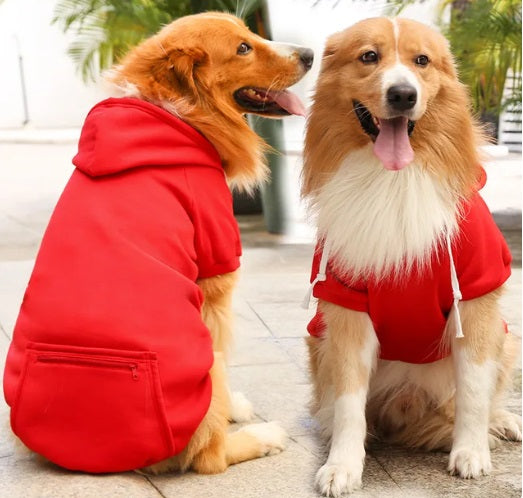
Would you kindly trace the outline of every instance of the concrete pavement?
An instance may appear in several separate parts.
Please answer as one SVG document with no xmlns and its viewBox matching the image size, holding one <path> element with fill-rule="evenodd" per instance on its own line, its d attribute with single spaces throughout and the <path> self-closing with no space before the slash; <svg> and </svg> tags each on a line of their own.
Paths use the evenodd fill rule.
<svg viewBox="0 0 523 498">
<path fill-rule="evenodd" d="M 314 423 L 308 415 L 307 404 L 310 394 L 304 338 L 306 324 L 312 313 L 298 307 L 307 287 L 313 247 L 310 240 L 297 245 L 292 237 L 279 237 L 265 234 L 261 217 L 242 218 L 240 222 L 244 244 L 241 281 L 235 297 L 236 327 L 236 345 L 231 357 L 230 378 L 233 389 L 242 391 L 253 402 L 257 419 L 261 421 L 279 420 L 290 435 L 289 448 L 279 455 L 244 463 L 216 476 L 199 476 L 194 474 L 147 477 L 132 473 L 96 476 L 67 472 L 16 449 L 5 423 L 0 431 L 0 496 L 19 498 L 62 497 L 97 498 L 101 497 L 232 498 L 311 498 L 317 496 L 312 486 L 314 474 L 325 459 L 322 443 L 317 439 Z M 71 171 L 70 160 L 75 151 L 75 144 L 0 144 L 0 181 L 3 188 L 0 196 L 0 364 L 2 368 L 12 330 L 41 236 L 56 200 Z M 492 453 L 494 471 L 491 476 L 472 481 L 464 481 L 446 474 L 447 454 L 415 452 L 376 443 L 369 449 L 363 481 L 364 489 L 353 496 L 388 497 L 441 497 L 462 496 L 466 497 L 521 496 L 521 444 L 504 443 Z M 520 157 L 513 156 L 503 159 L 506 167 L 491 174 L 493 192 L 489 194 L 496 204 L 496 217 L 506 223 L 504 229 L 516 258 L 508 291 L 503 298 L 504 312 L 514 332 L 521 334 L 521 200 L 514 194 L 521 191 L 521 171 L 513 165 L 520 162 Z M 521 369 L 516 372 L 515 390 L 508 401 L 513 410 L 521 413 Z M 8 410 L 3 400 L 0 404 L 0 419 L 7 420 Z"/>
</svg>

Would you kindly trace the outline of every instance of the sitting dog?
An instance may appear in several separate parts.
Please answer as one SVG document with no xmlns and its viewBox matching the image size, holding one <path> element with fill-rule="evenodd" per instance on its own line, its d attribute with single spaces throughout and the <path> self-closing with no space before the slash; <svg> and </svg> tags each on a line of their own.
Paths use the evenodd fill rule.
<svg viewBox="0 0 523 498">
<path fill-rule="evenodd" d="M 192 469 L 202 473 L 222 472 L 231 464 L 282 451 L 286 433 L 275 423 L 249 425 L 234 433 L 227 433 L 228 419 L 247 420 L 253 415 L 249 402 L 238 394 L 231 399 L 225 379 L 224 358 L 231 336 L 231 297 L 241 252 L 238 227 L 233 216 L 229 183 L 248 190 L 266 176 L 263 160 L 264 142 L 246 125 L 245 113 L 276 117 L 305 112 L 300 100 L 287 90 L 311 68 L 313 55 L 309 49 L 269 42 L 250 32 L 241 20 L 227 14 L 209 13 L 178 19 L 131 51 L 108 77 L 120 95 L 95 105 L 85 121 L 74 163 L 76 167 L 54 211 L 42 243 L 15 328 L 4 375 L 5 398 L 11 407 L 11 429 L 29 448 L 64 468 L 93 472 L 113 472 L 145 468 L 151 472 Z"/>
<path fill-rule="evenodd" d="M 517 349 L 499 313 L 498 302 L 502 286 L 510 274 L 510 252 L 478 192 L 485 180 L 477 150 L 480 133 L 470 114 L 467 91 L 458 80 L 446 39 L 431 29 L 412 20 L 377 18 L 365 20 L 331 37 L 327 42 L 307 129 L 303 191 L 317 217 L 318 243 L 313 265 L 312 282 L 314 295 L 319 298 L 317 314 L 309 325 L 308 343 L 314 392 L 312 410 L 330 443 L 329 457 L 316 476 L 317 487 L 326 496 L 337 496 L 360 488 L 365 454 L 364 446 L 368 422 L 371 432 L 412 447 L 450 450 L 449 471 L 464 478 L 474 478 L 491 471 L 490 449 L 498 439 L 521 441 L 521 420 L 503 409 L 503 398 Z"/>
</svg>

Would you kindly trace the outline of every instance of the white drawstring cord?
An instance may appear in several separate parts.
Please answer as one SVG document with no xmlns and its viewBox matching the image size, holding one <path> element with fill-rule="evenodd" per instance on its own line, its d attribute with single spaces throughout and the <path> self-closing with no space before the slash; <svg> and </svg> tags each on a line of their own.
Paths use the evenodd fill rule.
<svg viewBox="0 0 523 498">
<path fill-rule="evenodd" d="M 312 295 L 314 287 L 317 282 L 324 281 L 326 280 L 326 270 L 328 262 L 331 245 L 329 240 L 325 239 L 322 251 L 318 273 L 313 281 L 310 285 L 308 290 L 302 302 L 301 307 L 304 309 L 309 309 L 310 302 Z"/>
<path fill-rule="evenodd" d="M 453 296 L 453 310 L 454 324 L 456 332 L 456 338 L 464 338 L 460 313 L 458 304 L 461 299 L 462 301 L 462 294 L 460 288 L 451 246 L 450 234 L 447 230 L 446 236 L 446 240 L 449 257 L 451 277 L 451 281 Z M 305 309 L 309 309 L 310 301 L 311 300 L 314 288 L 317 282 L 324 281 L 326 280 L 326 270 L 331 248 L 331 244 L 329 239 L 325 239 L 318 272 L 315 278 L 309 287 L 301 306 Z"/>
<path fill-rule="evenodd" d="M 461 320 L 459 308 L 458 304 L 462 297 L 456 271 L 455 264 L 451 247 L 450 235 L 447 230 L 446 237 L 447 246 L 449 257 L 450 263 L 451 281 L 453 296 L 453 307 L 454 324 L 456 332 L 456 338 L 462 338 L 464 337 Z"/>
</svg>

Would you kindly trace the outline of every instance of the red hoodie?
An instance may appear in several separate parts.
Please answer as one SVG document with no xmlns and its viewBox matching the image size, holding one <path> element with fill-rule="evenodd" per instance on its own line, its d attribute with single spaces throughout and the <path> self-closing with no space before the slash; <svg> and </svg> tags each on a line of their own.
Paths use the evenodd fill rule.
<svg viewBox="0 0 523 498">
<path fill-rule="evenodd" d="M 209 370 L 214 360 L 210 335 L 201 318 L 202 294 L 195 280 L 237 270 L 241 251 L 238 228 L 232 212 L 232 202 L 218 153 L 200 133 L 160 108 L 135 98 L 107 99 L 91 109 L 83 128 L 77 156 L 72 160 L 76 167 L 57 205 L 44 236 L 16 324 L 4 374 L 4 393 L 11 410 L 12 429 L 28 447 L 64 468 L 94 472 L 124 471 L 150 465 L 182 451 L 208 410 L 212 389 Z"/>
<path fill-rule="evenodd" d="M 453 303 L 453 296 L 450 271 L 450 255 L 443 244 L 439 249 L 433 252 L 430 266 L 421 271 L 413 270 L 401 279 L 391 277 L 376 281 L 350 283 L 350 275 L 343 276 L 336 268 L 336 262 L 328 260 L 326 280 L 317 282 L 314 287 L 314 296 L 318 298 L 352 310 L 369 313 L 380 344 L 380 358 L 411 363 L 429 363 L 447 356 L 450 352 L 442 349 L 441 343 L 447 319 Z M 463 215 L 459 222 L 459 229 L 452 245 L 452 252 L 463 300 L 470 300 L 484 295 L 500 287 L 510 275 L 511 254 L 482 197 L 477 193 L 461 207 Z M 308 325 L 309 334 L 319 337 L 326 331 L 322 315 L 319 311 Z M 316 276 L 320 265 L 321 249 L 317 249 L 313 263 L 311 282 Z"/>
</svg>

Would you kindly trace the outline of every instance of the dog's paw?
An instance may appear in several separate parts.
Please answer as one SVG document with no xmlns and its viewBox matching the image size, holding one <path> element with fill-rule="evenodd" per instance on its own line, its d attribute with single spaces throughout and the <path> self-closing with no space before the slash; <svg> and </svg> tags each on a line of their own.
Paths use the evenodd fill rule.
<svg viewBox="0 0 523 498">
<path fill-rule="evenodd" d="M 231 407 L 230 420 L 234 422 L 246 422 L 251 420 L 254 416 L 254 410 L 252 405 L 250 401 L 240 392 L 232 392 L 230 396 L 230 403 Z"/>
<path fill-rule="evenodd" d="M 358 463 L 348 464 L 332 464 L 328 462 L 320 468 L 316 475 L 316 487 L 324 496 L 337 498 L 346 493 L 350 493 L 362 487 L 362 479 L 363 465 Z"/>
<path fill-rule="evenodd" d="M 498 438 L 513 441 L 522 441 L 521 424 L 521 417 L 506 410 L 497 410 L 492 414 L 489 429 L 490 433 Z"/>
<path fill-rule="evenodd" d="M 476 478 L 490 473 L 492 467 L 491 465 L 490 452 L 488 448 L 483 450 L 477 450 L 464 447 L 453 449 L 450 454 L 448 469 L 450 474 L 459 476 L 465 479 Z"/>
<path fill-rule="evenodd" d="M 267 422 L 269 423 L 252 424 L 239 429 L 255 437 L 260 442 L 260 456 L 268 456 L 275 455 L 281 452 L 286 448 L 288 436 L 284 429 L 276 422 Z"/>
</svg>

